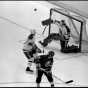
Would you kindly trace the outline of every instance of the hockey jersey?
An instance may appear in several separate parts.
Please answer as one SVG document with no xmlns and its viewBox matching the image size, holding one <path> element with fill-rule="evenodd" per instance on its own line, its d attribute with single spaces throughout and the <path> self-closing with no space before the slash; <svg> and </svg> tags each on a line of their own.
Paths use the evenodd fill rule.
<svg viewBox="0 0 88 88">
<path fill-rule="evenodd" d="M 34 40 L 28 40 L 25 42 L 24 43 L 23 49 L 29 51 L 33 48 L 34 44 L 35 46 Z"/>
<path fill-rule="evenodd" d="M 35 63 L 38 63 L 40 67 L 38 68 L 42 68 L 46 70 L 46 71 L 50 71 L 52 67 L 53 63 L 53 57 L 48 58 L 50 57 L 47 55 L 42 55 L 38 57 L 40 58 L 36 59 L 38 61 Z"/>
</svg>

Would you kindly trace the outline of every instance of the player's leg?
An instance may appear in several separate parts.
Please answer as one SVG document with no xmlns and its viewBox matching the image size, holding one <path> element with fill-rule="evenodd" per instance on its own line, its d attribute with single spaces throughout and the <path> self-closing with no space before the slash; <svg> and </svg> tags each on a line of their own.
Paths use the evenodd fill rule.
<svg viewBox="0 0 88 88">
<path fill-rule="evenodd" d="M 28 51 L 24 51 L 23 50 L 24 54 L 28 60 L 27 67 L 26 66 L 26 71 L 34 72 L 32 71 L 34 70 L 31 70 L 32 61 L 31 60 L 31 53 Z"/>
<path fill-rule="evenodd" d="M 37 71 L 37 75 L 36 79 L 37 87 L 40 87 L 40 84 L 43 73 L 44 72 L 38 69 Z"/>
<path fill-rule="evenodd" d="M 61 52 L 64 52 L 65 46 L 65 41 L 60 40 L 61 50 Z"/>
<path fill-rule="evenodd" d="M 32 68 L 31 70 L 32 62 L 33 61 L 28 61 L 26 69 L 26 71 L 33 72 Z"/>
<path fill-rule="evenodd" d="M 51 87 L 54 87 L 54 81 L 52 76 L 52 72 L 50 71 L 46 72 L 43 73 L 46 75 L 46 76 L 51 85 Z"/>
</svg>

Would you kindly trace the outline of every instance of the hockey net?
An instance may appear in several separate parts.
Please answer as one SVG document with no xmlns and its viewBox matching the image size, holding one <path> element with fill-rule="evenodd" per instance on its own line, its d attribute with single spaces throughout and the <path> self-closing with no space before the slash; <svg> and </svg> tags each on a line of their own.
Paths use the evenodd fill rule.
<svg viewBox="0 0 88 88">
<path fill-rule="evenodd" d="M 88 47 L 86 42 L 84 41 L 88 41 L 87 38 L 86 28 L 84 29 L 83 21 L 84 23 L 84 21 L 81 17 L 74 13 L 70 13 L 65 10 L 61 9 L 52 9 L 52 11 L 50 17 L 53 21 L 57 20 L 58 21 L 65 20 L 65 21 L 67 25 L 70 29 L 71 33 L 71 36 L 69 41 L 69 45 L 75 45 L 79 47 L 80 48 L 82 48 L 79 50 L 84 50 L 82 51 L 87 50 L 88 50 Z M 59 31 L 59 27 L 58 23 L 54 23 L 50 25 L 50 33 L 58 33 Z M 86 48 L 85 46 L 86 44 Z M 81 34 L 83 35 L 80 35 Z"/>
</svg>

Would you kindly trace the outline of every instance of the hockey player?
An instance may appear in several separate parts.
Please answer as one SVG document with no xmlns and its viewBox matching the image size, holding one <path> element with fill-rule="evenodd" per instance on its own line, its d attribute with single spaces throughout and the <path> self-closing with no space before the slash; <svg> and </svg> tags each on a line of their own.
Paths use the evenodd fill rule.
<svg viewBox="0 0 88 88">
<path fill-rule="evenodd" d="M 60 40 L 61 47 L 61 51 L 62 51 L 68 47 L 68 43 L 70 38 L 70 29 L 67 25 L 65 21 L 66 20 L 61 20 L 60 22 L 61 28 L 61 32 L 63 33 L 59 34 L 64 38 L 64 42 L 63 40 Z"/>
<path fill-rule="evenodd" d="M 58 33 L 51 33 L 41 42 L 40 40 L 39 43 L 44 47 L 46 47 L 50 42 L 54 40 L 58 40 L 62 39 L 63 41 L 63 38 L 60 34 L 58 29 Z M 60 21 L 55 21 L 57 20 L 51 22 L 54 24 L 56 23 L 60 24 Z M 48 22 L 48 21 L 47 20 L 47 22 Z M 59 26 L 60 26 L 60 25 L 59 24 Z"/>
<path fill-rule="evenodd" d="M 65 21 L 65 20 L 58 21 L 56 20 L 52 22 L 60 24 L 59 25 L 59 30 L 58 28 L 59 32 L 57 33 L 52 33 L 47 37 L 42 41 L 44 42 L 39 41 L 45 48 L 48 44 L 49 43 L 54 40 L 60 40 L 61 47 L 61 51 L 62 51 L 66 48 L 67 48 L 70 36 L 70 29 L 67 25 Z"/>
<path fill-rule="evenodd" d="M 27 66 L 26 71 L 33 72 L 33 70 L 31 70 L 31 66 L 33 61 L 33 54 L 35 54 L 37 52 L 41 52 L 41 50 L 36 46 L 35 41 L 35 37 L 36 31 L 35 30 L 31 30 L 31 32 L 27 39 L 24 43 L 23 52 L 27 58 L 28 59 L 28 63 Z"/>
<path fill-rule="evenodd" d="M 52 74 L 52 69 L 53 61 L 53 57 L 55 53 L 53 51 L 49 51 L 48 54 L 38 56 L 36 60 L 35 58 L 36 67 L 37 71 L 37 75 L 36 79 L 37 87 L 41 87 L 40 86 L 41 79 L 43 74 L 45 74 L 47 78 L 51 85 L 51 87 L 54 87 L 54 84 Z"/>
<path fill-rule="evenodd" d="M 76 53 L 80 51 L 78 47 L 79 46 L 73 45 L 70 46 L 68 43 L 70 39 L 71 31 L 67 24 L 66 24 L 65 20 L 61 20 L 60 24 L 62 28 L 62 35 L 64 39 L 64 41 L 62 40 L 60 40 L 61 48 L 61 52 L 66 53 Z"/>
</svg>

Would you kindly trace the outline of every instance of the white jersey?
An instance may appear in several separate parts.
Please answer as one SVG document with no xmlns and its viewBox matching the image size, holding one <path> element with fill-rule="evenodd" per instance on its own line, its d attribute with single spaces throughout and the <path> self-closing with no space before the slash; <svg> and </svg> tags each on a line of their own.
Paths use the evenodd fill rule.
<svg viewBox="0 0 88 88">
<path fill-rule="evenodd" d="M 35 40 L 28 40 L 25 42 L 24 43 L 23 49 L 29 51 L 32 49 L 34 44 L 35 44 L 34 41 Z"/>
</svg>

